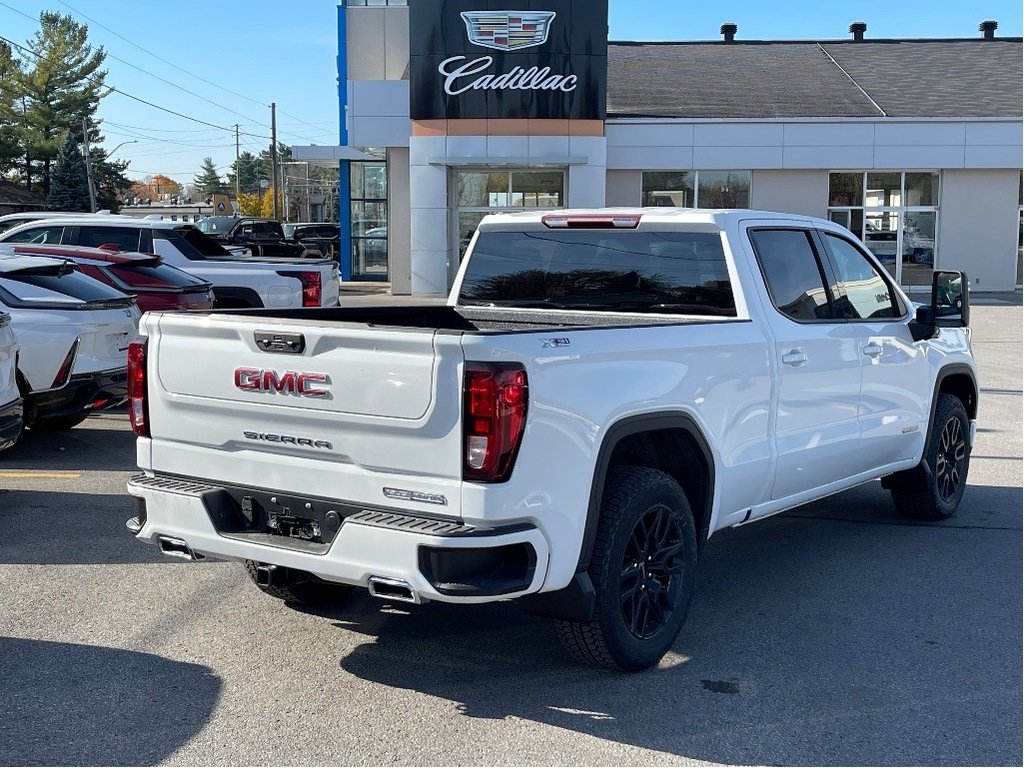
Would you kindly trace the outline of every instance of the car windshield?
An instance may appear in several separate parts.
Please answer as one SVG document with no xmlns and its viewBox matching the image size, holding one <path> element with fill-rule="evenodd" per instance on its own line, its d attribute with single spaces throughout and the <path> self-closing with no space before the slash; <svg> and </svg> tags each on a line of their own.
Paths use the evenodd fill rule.
<svg viewBox="0 0 1024 768">
<path fill-rule="evenodd" d="M 214 217 L 208 217 L 195 222 L 195 227 L 205 234 L 222 234 L 228 231 L 238 219 L 232 216 L 216 216 Z"/>
<path fill-rule="evenodd" d="M 461 288 L 459 303 L 508 307 L 736 316 L 735 304 L 719 232 L 704 231 L 630 231 L 595 229 L 516 232 L 481 231 L 471 256 Z"/>
</svg>

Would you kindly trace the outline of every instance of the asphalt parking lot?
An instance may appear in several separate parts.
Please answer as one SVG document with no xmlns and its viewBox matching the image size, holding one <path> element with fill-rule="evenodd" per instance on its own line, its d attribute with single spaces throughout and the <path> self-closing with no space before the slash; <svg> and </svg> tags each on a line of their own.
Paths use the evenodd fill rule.
<svg viewBox="0 0 1024 768">
<path fill-rule="evenodd" d="M 123 415 L 100 415 L 68 433 L 31 435 L 16 450 L 0 456 L 0 764 L 353 764 L 446 765 L 473 764 L 629 765 L 709 764 L 892 765 L 1022 765 L 1022 548 L 1022 314 L 1020 305 L 997 304 L 973 309 L 974 342 L 981 373 L 980 430 L 970 469 L 970 486 L 957 515 L 941 524 L 912 524 L 897 517 L 886 494 L 875 483 L 757 524 L 718 534 L 706 550 L 691 616 L 672 652 L 656 670 L 629 676 L 578 667 L 562 653 L 550 624 L 503 604 L 460 609 L 434 603 L 409 609 L 385 605 L 361 594 L 330 612 L 306 613 L 260 594 L 235 563 L 171 561 L 133 540 L 123 526 L 135 507 L 123 488 L 134 466 L 134 440 Z"/>
</svg>

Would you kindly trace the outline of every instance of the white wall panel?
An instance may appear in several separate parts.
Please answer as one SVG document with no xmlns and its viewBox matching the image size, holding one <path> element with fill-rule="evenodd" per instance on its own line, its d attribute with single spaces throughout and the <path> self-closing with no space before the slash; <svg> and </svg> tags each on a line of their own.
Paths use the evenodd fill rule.
<svg viewBox="0 0 1024 768">
<path fill-rule="evenodd" d="M 693 150 L 690 146 L 677 147 L 651 146 L 647 147 L 639 146 L 619 146 L 615 147 L 609 146 L 607 152 L 607 164 L 609 168 L 653 170 L 662 169 L 688 169 L 693 167 Z"/>
<path fill-rule="evenodd" d="M 349 145 L 359 147 L 399 147 L 408 146 L 411 132 L 411 121 L 406 117 L 355 117 L 349 123 Z"/>
<path fill-rule="evenodd" d="M 605 137 L 592 137 L 570 136 L 569 156 L 586 158 L 588 164 L 606 166 L 607 148 L 607 142 Z"/>
<path fill-rule="evenodd" d="M 409 145 L 409 162 L 411 166 L 428 165 L 432 158 L 443 157 L 446 153 L 446 136 L 419 136 L 410 138 Z"/>
<path fill-rule="evenodd" d="M 783 150 L 783 169 L 852 169 L 863 170 L 873 167 L 874 157 L 874 150 L 872 146 L 786 146 Z"/>
<path fill-rule="evenodd" d="M 409 150 L 405 148 L 392 148 L 387 151 L 388 185 L 388 253 L 389 275 L 392 293 L 398 295 L 408 295 L 411 291 L 411 227 L 409 193 Z"/>
<path fill-rule="evenodd" d="M 781 168 L 783 160 L 783 149 L 781 145 L 775 146 L 694 146 L 693 151 L 693 164 L 695 169 L 738 169 Z"/>
<path fill-rule="evenodd" d="M 913 169 L 918 168 L 927 169 L 964 168 L 964 144 L 945 146 L 928 145 L 914 146 L 894 146 L 876 145 L 873 167 L 880 169 Z"/>
<path fill-rule="evenodd" d="M 447 169 L 442 166 L 429 166 L 411 165 L 410 170 L 410 207 L 415 208 L 438 208 L 447 206 Z"/>
<path fill-rule="evenodd" d="M 606 169 L 602 166 L 570 166 L 568 172 L 568 182 L 567 207 L 597 208 L 605 206 L 606 202 L 605 188 L 606 180 Z"/>
<path fill-rule="evenodd" d="M 608 147 L 614 146 L 679 146 L 692 144 L 694 136 L 694 128 L 692 124 L 682 123 L 670 123 L 668 124 L 629 124 L 609 125 L 606 131 Z"/>
<path fill-rule="evenodd" d="M 410 212 L 411 230 L 411 251 L 446 251 L 448 247 L 448 212 L 446 208 L 412 208 Z"/>
<path fill-rule="evenodd" d="M 966 270 L 973 288 L 981 290 L 1011 290 L 1016 282 L 1018 194 L 1020 170 L 951 170 L 943 172 L 937 267 Z"/>
<path fill-rule="evenodd" d="M 414 295 L 446 295 L 448 291 L 448 269 L 447 265 L 448 251 L 417 251 L 413 250 L 411 261 L 411 287 Z"/>
<path fill-rule="evenodd" d="M 998 123 L 967 123 L 966 128 L 966 145 L 971 146 L 1000 145 L 1021 147 L 1022 141 L 1022 126 L 1020 122 L 1002 122 Z"/>
<path fill-rule="evenodd" d="M 409 118 L 409 82 L 400 80 L 363 80 L 361 81 L 349 81 L 349 113 L 354 117 L 362 117 L 397 116 Z"/>
<path fill-rule="evenodd" d="M 782 123 L 716 123 L 695 123 L 693 143 L 695 147 L 714 147 L 718 146 L 741 147 L 782 146 L 784 138 L 784 129 Z"/>
<path fill-rule="evenodd" d="M 606 177 L 606 206 L 626 206 L 633 207 L 642 205 L 642 172 L 638 170 L 608 170 Z"/>
<path fill-rule="evenodd" d="M 887 123 L 879 122 L 875 124 L 875 144 L 885 146 L 897 145 L 908 146 L 933 146 L 964 145 L 966 138 L 965 123 L 950 123 L 922 121 L 920 122 L 907 122 Z"/>
<path fill-rule="evenodd" d="M 969 168 L 1020 168 L 1022 160 L 1021 145 L 1011 146 L 967 146 L 965 154 L 965 166 Z"/>
<path fill-rule="evenodd" d="M 528 153 L 529 157 L 541 160 L 553 157 L 567 157 L 569 154 L 569 136 L 528 136 Z"/>
<path fill-rule="evenodd" d="M 812 123 L 783 123 L 783 139 L 785 146 L 833 147 L 844 146 L 870 146 L 874 143 L 875 127 L 873 123 L 845 123 L 816 122 Z"/>
<path fill-rule="evenodd" d="M 828 172 L 824 170 L 756 170 L 752 172 L 751 191 L 751 207 L 756 209 L 822 217 L 827 215 L 828 189 Z"/>
<path fill-rule="evenodd" d="M 520 158 L 528 156 L 529 150 L 528 136 L 487 136 L 487 156 L 498 158 L 507 157 L 515 157 Z"/>
<path fill-rule="evenodd" d="M 448 136 L 445 143 L 446 152 L 438 154 L 443 154 L 449 157 L 483 157 L 487 156 L 487 136 Z"/>
</svg>

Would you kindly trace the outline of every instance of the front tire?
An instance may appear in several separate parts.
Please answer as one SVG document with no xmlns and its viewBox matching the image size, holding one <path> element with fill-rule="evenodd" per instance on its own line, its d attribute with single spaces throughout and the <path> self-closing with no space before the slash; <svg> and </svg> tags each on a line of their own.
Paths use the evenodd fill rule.
<svg viewBox="0 0 1024 768">
<path fill-rule="evenodd" d="M 284 601 L 307 605 L 327 605 L 339 602 L 352 592 L 352 586 L 323 581 L 306 572 L 279 567 L 274 570 L 279 582 L 269 585 L 260 584 L 257 578 L 259 563 L 252 560 L 246 560 L 245 565 L 248 575 L 256 586 L 264 593 Z"/>
<path fill-rule="evenodd" d="M 557 621 L 558 634 L 565 648 L 575 659 L 603 668 L 637 671 L 656 665 L 675 641 L 684 623 L 693 592 L 697 559 L 695 526 L 687 497 L 677 482 L 663 471 L 647 468 L 626 466 L 613 468 L 607 480 L 589 574 L 594 585 L 596 618 L 589 622 Z"/>
<path fill-rule="evenodd" d="M 899 512 L 908 518 L 926 521 L 936 521 L 948 518 L 955 513 L 965 491 L 970 458 L 969 421 L 963 402 L 951 393 L 940 393 L 936 403 L 933 427 L 921 464 L 898 479 L 891 489 L 892 498 Z"/>
</svg>

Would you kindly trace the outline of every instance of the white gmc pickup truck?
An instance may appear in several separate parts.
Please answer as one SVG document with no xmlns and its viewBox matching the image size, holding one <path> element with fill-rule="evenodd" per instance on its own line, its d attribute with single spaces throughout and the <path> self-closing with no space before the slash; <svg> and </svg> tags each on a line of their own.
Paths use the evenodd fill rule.
<svg viewBox="0 0 1024 768">
<path fill-rule="evenodd" d="M 139 512 L 127 525 L 137 537 L 176 557 L 237 559 L 265 593 L 291 600 L 322 600 L 357 586 L 389 601 L 474 603 L 515 598 L 529 611 L 555 617 L 563 643 L 576 658 L 601 666 L 635 670 L 654 665 L 673 644 L 688 612 L 700 552 L 709 535 L 881 478 L 902 514 L 933 520 L 953 515 L 964 492 L 978 405 L 978 383 L 969 340 L 967 280 L 960 272 L 936 272 L 930 305 L 916 308 L 849 231 L 820 219 L 746 210 L 614 209 L 497 215 L 484 219 L 470 245 L 447 305 L 147 314 L 129 354 L 130 409 L 142 472 L 128 483 Z"/>
</svg>

